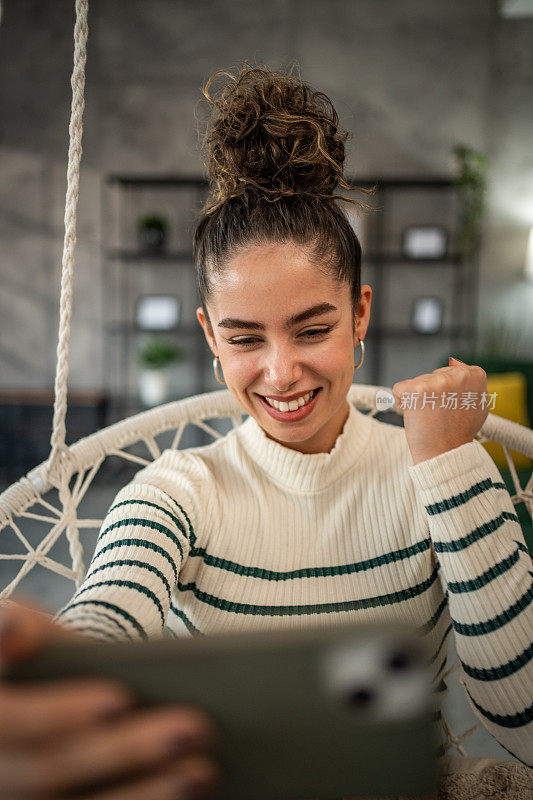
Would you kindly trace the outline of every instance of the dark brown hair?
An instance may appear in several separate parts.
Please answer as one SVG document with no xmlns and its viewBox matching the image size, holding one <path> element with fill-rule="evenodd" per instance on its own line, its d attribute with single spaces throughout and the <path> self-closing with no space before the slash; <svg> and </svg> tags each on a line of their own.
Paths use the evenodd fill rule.
<svg viewBox="0 0 533 800">
<path fill-rule="evenodd" d="M 343 179 L 346 132 L 338 129 L 338 117 L 329 97 L 312 89 L 292 74 L 276 72 L 244 65 L 236 77 L 224 72 L 216 72 L 208 81 L 203 93 L 213 108 L 205 136 L 210 192 L 194 235 L 194 256 L 199 294 L 205 313 L 212 275 L 222 270 L 227 259 L 237 251 L 253 244 L 292 241 L 308 246 L 311 260 L 319 267 L 330 270 L 340 281 L 350 284 L 353 307 L 358 308 L 360 295 L 361 246 L 346 216 L 337 203 L 337 198 L 364 207 L 362 202 L 334 194 L 338 188 L 351 189 Z M 211 84 L 220 75 L 228 79 L 216 95 L 210 93 Z"/>
</svg>

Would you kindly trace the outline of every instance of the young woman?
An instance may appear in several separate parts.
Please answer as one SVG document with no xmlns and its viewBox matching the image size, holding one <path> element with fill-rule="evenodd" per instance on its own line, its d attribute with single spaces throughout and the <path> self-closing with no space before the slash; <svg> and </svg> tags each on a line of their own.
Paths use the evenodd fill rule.
<svg viewBox="0 0 533 800">
<path fill-rule="evenodd" d="M 102 526 L 95 555 L 84 583 L 58 617 L 61 627 L 109 639 L 156 636 L 166 626 L 177 635 L 329 624 L 342 620 L 397 620 L 416 625 L 429 639 L 436 688 L 445 668 L 447 643 L 453 627 L 467 696 L 477 716 L 496 739 L 518 759 L 533 763 L 533 708 L 531 704 L 531 562 L 512 503 L 494 463 L 474 437 L 489 413 L 481 401 L 487 385 L 484 370 L 450 359 L 450 366 L 395 384 L 394 399 L 410 396 L 403 429 L 381 423 L 357 411 L 346 399 L 355 371 L 364 358 L 364 339 L 369 324 L 372 289 L 360 283 L 361 247 L 334 193 L 342 181 L 345 138 L 329 100 L 289 75 L 244 68 L 236 79 L 230 78 L 215 98 L 207 140 L 212 193 L 195 235 L 195 255 L 201 303 L 197 315 L 214 356 L 214 370 L 249 416 L 244 424 L 213 445 L 182 452 L 166 451 L 119 492 Z M 451 392 L 478 398 L 473 408 L 442 402 Z"/>
</svg>

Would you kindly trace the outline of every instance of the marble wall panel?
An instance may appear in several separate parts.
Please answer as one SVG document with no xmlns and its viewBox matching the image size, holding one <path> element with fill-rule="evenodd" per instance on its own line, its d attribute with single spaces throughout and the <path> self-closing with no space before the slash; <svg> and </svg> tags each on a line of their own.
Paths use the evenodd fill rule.
<svg viewBox="0 0 533 800">
<path fill-rule="evenodd" d="M 312 14 L 306 13 L 302 2 L 297 31 L 297 48 L 302 71 L 307 80 L 318 85 L 331 96 L 339 111 L 342 123 L 353 133 L 349 166 L 358 174 L 410 175 L 447 173 L 451 167 L 449 152 L 453 142 L 465 140 L 473 146 L 483 146 L 485 133 L 483 112 L 489 79 L 490 33 L 493 9 L 481 0 L 465 4 L 416 0 L 388 3 L 380 14 L 375 0 L 361 0 L 356 3 L 333 0 L 327 3 L 314 3 Z"/>
<path fill-rule="evenodd" d="M 40 385 L 47 372 L 48 360 L 45 343 L 48 332 L 48 322 L 51 311 L 48 292 L 50 274 L 47 253 L 55 233 L 43 215 L 43 208 L 47 199 L 45 162 L 41 157 L 2 146 L 0 150 L 0 238 L 2 242 L 0 272 L 0 380 L 2 384 L 20 387 Z"/>
<path fill-rule="evenodd" d="M 267 59 L 272 67 L 295 55 L 292 46 L 290 25 L 295 13 L 293 0 L 272 0 L 268 3 L 246 0 L 234 0 L 227 2 L 208 0 L 198 3 L 170 0 L 129 0 L 127 15 L 122 0 L 100 0 L 95 8 L 94 32 L 97 50 L 98 69 L 107 76 L 110 83 L 191 84 L 198 86 L 215 70 L 231 68 L 242 60 Z"/>
</svg>

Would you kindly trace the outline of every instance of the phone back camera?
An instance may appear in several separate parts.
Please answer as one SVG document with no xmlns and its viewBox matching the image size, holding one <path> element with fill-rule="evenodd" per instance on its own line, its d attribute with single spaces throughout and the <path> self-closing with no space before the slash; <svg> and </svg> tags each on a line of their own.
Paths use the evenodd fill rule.
<svg viewBox="0 0 533 800">
<path fill-rule="evenodd" d="M 384 721 L 412 717 L 429 706 L 430 700 L 430 684 L 416 636 L 388 631 L 372 630 L 326 649 L 322 663 L 322 677 L 325 689 L 334 705 L 345 713 L 369 721 Z"/>
<path fill-rule="evenodd" d="M 403 672 L 413 667 L 413 659 L 410 654 L 403 650 L 396 650 L 389 655 L 386 662 L 387 669 L 394 672 Z"/>
<path fill-rule="evenodd" d="M 350 708 L 358 710 L 371 708 L 377 699 L 378 693 L 374 688 L 367 686 L 363 686 L 354 689 L 345 694 L 344 700 L 346 705 Z"/>
</svg>

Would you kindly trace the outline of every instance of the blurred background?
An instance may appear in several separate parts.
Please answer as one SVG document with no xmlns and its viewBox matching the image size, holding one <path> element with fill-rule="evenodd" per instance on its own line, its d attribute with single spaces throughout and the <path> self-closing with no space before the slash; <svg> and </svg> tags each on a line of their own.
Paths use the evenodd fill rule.
<svg viewBox="0 0 533 800">
<path fill-rule="evenodd" d="M 191 253 L 192 229 L 206 189 L 199 135 L 208 110 L 200 89 L 215 70 L 237 71 L 242 61 L 284 69 L 296 64 L 304 80 L 329 95 L 349 132 L 346 177 L 357 185 L 377 187 L 368 213 L 350 216 L 363 244 L 363 279 L 374 291 L 364 367 L 356 374 L 358 382 L 388 385 L 447 364 L 449 354 L 484 367 L 499 405 L 491 410 L 528 425 L 533 413 L 533 0 L 430 0 L 90 0 L 86 96 L 70 357 L 67 444 L 133 413 L 167 401 L 216 388 L 210 354 L 194 316 L 197 303 Z M 49 457 L 58 325 L 73 45 L 74 0 L 3 0 L 0 34 L 0 490 Z M 105 513 L 116 492 L 133 475 L 110 457 L 94 481 L 93 494 L 81 501 L 87 517 Z M 51 608 L 59 608 L 73 594 L 37 565 L 24 588 Z M 451 691 L 446 714 L 456 729 L 463 730 L 476 722 L 459 685 Z M 511 758 L 483 729 L 470 739 L 469 755 Z M 14 577 L 21 542 L 14 533 L 1 571 L 2 585 Z M 34 545 L 43 537 L 37 520 L 29 519 L 25 534 Z M 63 536 L 51 555 L 67 564 L 68 548 Z M 511 488 L 503 454 L 491 452 Z M 522 515 L 526 540 L 533 546 L 533 534 Z M 97 529 L 89 534 L 87 553 L 94 545 Z M 532 465 L 516 461 L 520 476 Z"/>
</svg>

